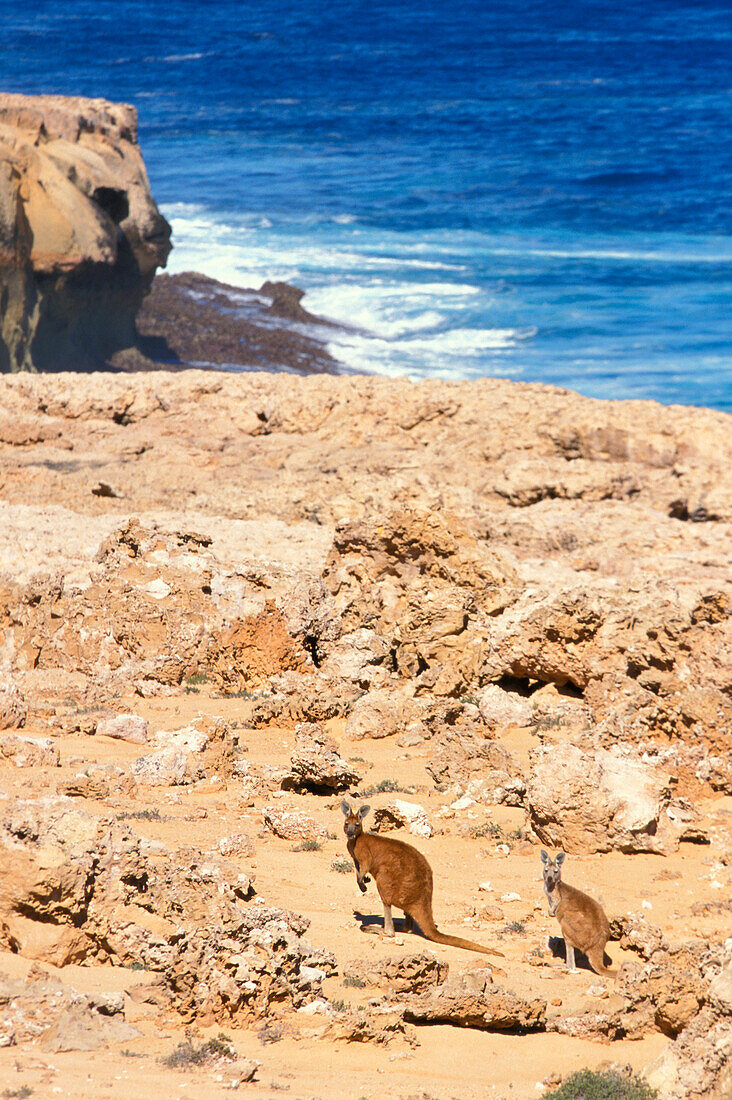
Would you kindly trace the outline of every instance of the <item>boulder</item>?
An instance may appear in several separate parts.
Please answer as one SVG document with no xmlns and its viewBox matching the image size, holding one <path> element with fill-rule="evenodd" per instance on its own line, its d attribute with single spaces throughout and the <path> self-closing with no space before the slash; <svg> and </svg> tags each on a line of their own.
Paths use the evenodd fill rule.
<svg viewBox="0 0 732 1100">
<path fill-rule="evenodd" d="M 174 786 L 184 784 L 189 778 L 188 758 L 184 753 L 172 747 L 139 757 L 130 764 L 130 771 L 137 782 L 144 786 Z"/>
<path fill-rule="evenodd" d="M 398 799 L 394 799 L 385 806 L 375 809 L 372 830 L 377 833 L 397 828 L 406 827 L 412 835 L 428 838 L 434 834 L 434 829 L 425 809 L 420 805 Z"/>
<path fill-rule="evenodd" d="M 515 693 L 506 691 L 492 683 L 478 693 L 478 705 L 481 717 L 486 725 L 495 729 L 499 732 L 511 726 L 524 727 L 530 725 L 534 716 L 534 712 L 529 699 Z"/>
<path fill-rule="evenodd" d="M 528 1000 L 492 984 L 491 971 L 475 970 L 449 979 L 438 987 L 420 995 L 408 999 L 404 1004 L 405 1021 L 417 1023 L 444 1023 L 493 1031 L 544 1031 L 546 1019 L 546 1001 L 540 998 Z"/>
<path fill-rule="evenodd" d="M 148 740 L 148 724 L 146 720 L 136 715 L 130 714 L 124 714 L 100 720 L 96 727 L 96 735 L 117 738 L 137 744 L 146 744 Z"/>
<path fill-rule="evenodd" d="M 11 681 L 6 679 L 0 683 L 0 729 L 15 729 L 24 726 L 27 718 L 27 706 L 24 698 L 18 687 Z"/>
<path fill-rule="evenodd" d="M 532 828 L 544 843 L 559 847 L 570 853 L 602 852 L 616 849 L 627 852 L 653 852 L 663 854 L 674 849 L 690 827 L 684 819 L 689 809 L 682 807 L 675 813 L 670 780 L 667 774 L 631 755 L 603 750 L 590 755 L 570 743 L 539 747 L 532 755 L 533 768 L 527 791 L 527 800 Z"/>
<path fill-rule="evenodd" d="M 407 733 L 420 728 L 420 719 L 422 711 L 418 702 L 411 698 L 407 692 L 385 688 L 370 691 L 359 698 L 352 706 L 345 726 L 346 736 L 353 740 L 358 740 L 367 738 L 376 739 Z"/>
<path fill-rule="evenodd" d="M 23 737 L 13 734 L 0 736 L 0 759 L 10 760 L 17 767 L 26 767 L 43 766 L 58 767 L 60 763 L 60 753 L 57 745 L 52 738 L 41 738 Z"/>
<path fill-rule="evenodd" d="M 276 836 L 288 840 L 312 841 L 317 842 L 327 838 L 327 830 L 304 813 L 289 811 L 277 806 L 270 805 L 264 807 L 262 811 L 264 826 Z"/>
<path fill-rule="evenodd" d="M 339 756 L 337 743 L 323 731 L 321 727 L 314 723 L 302 723 L 295 728 L 296 746 L 291 758 L 291 771 L 282 784 L 283 788 L 305 790 L 321 793 L 343 791 L 357 784 L 362 776 Z"/>
<path fill-rule="evenodd" d="M 362 984 L 367 986 L 384 987 L 397 994 L 420 993 L 445 981 L 449 968 L 447 963 L 439 959 L 430 950 L 417 953 L 358 959 L 350 963 L 344 972 L 344 978 L 353 980 L 351 984 Z"/>
</svg>

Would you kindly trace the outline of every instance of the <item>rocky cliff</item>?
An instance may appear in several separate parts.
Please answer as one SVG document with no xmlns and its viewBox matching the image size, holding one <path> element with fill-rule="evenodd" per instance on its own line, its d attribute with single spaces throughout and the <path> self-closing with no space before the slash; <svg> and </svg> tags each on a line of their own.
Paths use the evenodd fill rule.
<svg viewBox="0 0 732 1100">
<path fill-rule="evenodd" d="M 116 356 L 135 360 L 135 317 L 157 268 L 165 265 L 170 249 L 170 227 L 154 204 L 137 139 L 137 116 L 135 108 L 102 100 L 51 96 L 31 96 L 0 94 L 0 371 L 90 369 L 102 367 Z"/>
</svg>

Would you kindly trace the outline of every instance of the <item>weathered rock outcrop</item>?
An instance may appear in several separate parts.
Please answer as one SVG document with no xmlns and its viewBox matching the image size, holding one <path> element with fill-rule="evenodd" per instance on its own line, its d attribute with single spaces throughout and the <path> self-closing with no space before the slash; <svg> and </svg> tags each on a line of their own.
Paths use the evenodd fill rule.
<svg viewBox="0 0 732 1100">
<path fill-rule="evenodd" d="M 541 998 L 526 999 L 493 984 L 490 971 L 474 970 L 447 980 L 435 988 L 405 1002 L 404 1020 L 416 1023 L 444 1023 L 495 1031 L 515 1030 L 528 1031 L 543 1030 L 546 1022 L 546 1001 Z"/>
<path fill-rule="evenodd" d="M 170 248 L 170 228 L 153 201 L 137 140 L 137 114 L 133 107 L 96 99 L 2 94 L 0 104 L 0 371 L 87 369 L 101 368 L 116 355 L 135 359 L 135 317 L 157 268 L 165 265 Z"/>
<path fill-rule="evenodd" d="M 602 852 L 617 849 L 627 852 L 653 852 L 662 854 L 674 849 L 682 838 L 704 840 L 694 829 L 696 814 L 688 804 L 673 798 L 669 774 L 627 754 L 602 750 L 592 756 L 569 743 L 539 749 L 534 755 L 534 767 L 526 795 L 532 826 L 542 841 L 572 853 Z"/>
</svg>

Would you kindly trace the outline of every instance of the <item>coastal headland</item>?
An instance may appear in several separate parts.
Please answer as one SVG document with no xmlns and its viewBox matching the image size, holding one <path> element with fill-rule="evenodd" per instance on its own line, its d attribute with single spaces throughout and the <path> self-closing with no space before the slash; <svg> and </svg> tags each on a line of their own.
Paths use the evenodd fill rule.
<svg viewBox="0 0 732 1100">
<path fill-rule="evenodd" d="M 728 1100 L 732 1086 L 732 501 L 730 416 L 712 410 L 593 400 L 563 389 L 495 380 L 417 383 L 362 375 L 338 376 L 296 289 L 276 284 L 241 293 L 196 276 L 157 277 L 161 297 L 142 301 L 169 241 L 150 206 L 148 244 L 135 252 L 129 210 L 100 189 L 100 144 L 131 140 L 134 119 L 99 100 L 89 127 L 71 128 L 66 101 L 39 118 L 16 103 L 17 125 L 36 136 L 8 146 L 13 214 L 0 223 L 5 285 L 3 335 L 13 371 L 0 376 L 0 1077 L 7 1096 L 64 1094 L 88 1098 L 252 1096 L 531 1100 L 579 1069 L 644 1077 L 663 1100 Z M 372 829 L 412 842 L 432 864 L 436 926 L 503 952 L 499 971 L 477 956 L 396 926 L 396 939 L 380 939 L 382 907 L 372 884 L 360 893 L 342 832 L 342 800 L 371 806 Z M 78 208 L 96 221 L 108 253 L 84 253 L 70 310 L 62 251 L 40 271 L 35 231 L 23 237 L 23 164 L 41 165 L 56 183 L 69 146 L 81 165 Z M 599 901 L 609 916 L 614 978 L 565 969 L 563 942 L 542 891 L 541 847 L 567 852 L 563 878 Z M 37 371 L 47 315 L 61 323 L 63 348 L 91 347 L 80 282 L 106 271 L 107 305 L 115 303 L 125 240 L 137 259 L 108 371 Z M 247 345 L 246 372 L 184 369 L 189 362 L 225 363 Z"/>
</svg>

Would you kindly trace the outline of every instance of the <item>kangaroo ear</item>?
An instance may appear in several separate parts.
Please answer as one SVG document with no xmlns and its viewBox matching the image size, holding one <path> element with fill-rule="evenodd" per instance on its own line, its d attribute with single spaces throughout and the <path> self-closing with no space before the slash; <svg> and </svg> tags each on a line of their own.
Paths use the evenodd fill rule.
<svg viewBox="0 0 732 1100">
<path fill-rule="evenodd" d="M 540 854 L 542 864 L 546 864 L 550 862 L 550 858 L 547 852 L 543 849 L 541 849 Z"/>
<path fill-rule="evenodd" d="M 561 852 L 556 855 L 555 861 L 558 866 L 562 865 L 565 859 L 565 852 Z"/>
<path fill-rule="evenodd" d="M 363 819 L 370 811 L 370 806 L 366 805 L 361 807 L 358 812 L 359 818 Z"/>
<path fill-rule="evenodd" d="M 341 804 L 341 810 L 345 816 L 350 816 L 351 812 L 350 806 L 344 799 Z"/>
</svg>

